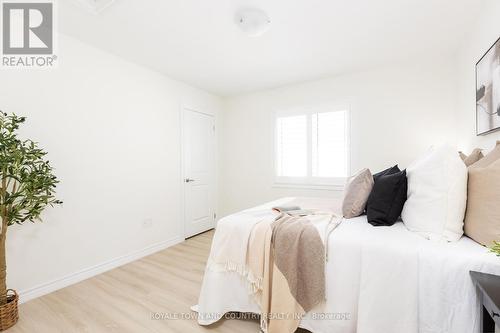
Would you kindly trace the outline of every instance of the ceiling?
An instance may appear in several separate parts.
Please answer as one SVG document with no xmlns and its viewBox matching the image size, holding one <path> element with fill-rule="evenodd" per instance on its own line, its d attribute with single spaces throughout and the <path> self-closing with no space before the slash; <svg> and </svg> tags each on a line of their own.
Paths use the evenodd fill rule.
<svg viewBox="0 0 500 333">
<path fill-rule="evenodd" d="M 59 1 L 59 27 L 62 32 L 127 59 L 146 66 L 173 78 L 222 96 L 227 96 L 300 82 L 383 65 L 388 63 L 451 56 L 477 16 L 480 1 L 474 0 L 238 0 L 118 0 L 98 14 L 91 13 L 74 0 Z M 258 8 L 267 12 L 272 21 L 270 30 L 261 37 L 253 38 L 245 36 L 234 23 L 235 12 L 242 8 Z"/>
</svg>

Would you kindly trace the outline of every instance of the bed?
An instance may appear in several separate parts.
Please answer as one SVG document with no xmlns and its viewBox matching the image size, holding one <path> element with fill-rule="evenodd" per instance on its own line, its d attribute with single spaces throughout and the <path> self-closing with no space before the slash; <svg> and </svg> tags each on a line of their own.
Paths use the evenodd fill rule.
<svg viewBox="0 0 500 333">
<path fill-rule="evenodd" d="M 308 313 L 299 326 L 315 333 L 381 333 L 418 333 L 443 332 L 464 333 L 479 332 L 480 319 L 479 304 L 469 273 L 472 270 L 493 274 L 500 274 L 500 259 L 483 247 L 467 237 L 463 237 L 456 243 L 441 243 L 427 240 L 407 230 L 401 221 L 390 227 L 374 227 L 367 223 L 366 216 L 343 221 L 329 236 L 328 261 L 326 265 L 326 301 Z M 244 280 L 237 273 L 216 271 L 207 266 L 196 311 L 200 314 L 198 321 L 200 325 L 209 325 L 219 320 L 225 312 L 260 313 L 259 307 L 249 292 Z M 273 219 L 272 207 L 289 203 L 299 204 L 303 208 L 335 211 L 337 206 L 331 199 L 319 198 L 284 198 L 244 211 Z M 233 216 L 227 216 L 224 221 L 229 221 Z"/>
</svg>

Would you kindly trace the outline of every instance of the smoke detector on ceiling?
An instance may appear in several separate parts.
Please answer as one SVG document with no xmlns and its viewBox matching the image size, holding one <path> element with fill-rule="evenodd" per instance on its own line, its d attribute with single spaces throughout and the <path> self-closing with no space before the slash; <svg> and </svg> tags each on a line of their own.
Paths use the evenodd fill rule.
<svg viewBox="0 0 500 333">
<path fill-rule="evenodd" d="M 115 0 L 76 0 L 88 10 L 96 14 L 102 11 L 111 5 Z"/>
<path fill-rule="evenodd" d="M 256 37 L 260 36 L 266 32 L 270 27 L 271 21 L 268 15 L 263 11 L 259 9 L 242 9 L 236 13 L 235 19 L 236 23 L 242 31 L 250 37 Z"/>
</svg>

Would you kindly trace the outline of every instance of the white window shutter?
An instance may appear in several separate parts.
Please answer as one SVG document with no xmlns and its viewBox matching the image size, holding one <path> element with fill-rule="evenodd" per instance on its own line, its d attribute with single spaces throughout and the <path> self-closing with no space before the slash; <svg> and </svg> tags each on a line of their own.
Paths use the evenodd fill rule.
<svg viewBox="0 0 500 333">
<path fill-rule="evenodd" d="M 281 112 L 275 117 L 275 174 L 277 183 L 309 185 L 342 185 L 349 172 L 349 110 L 339 108 L 310 111 L 285 113 Z"/>
<path fill-rule="evenodd" d="M 346 120 L 346 111 L 335 111 L 331 112 L 316 113 L 312 115 L 312 177 L 347 177 L 347 159 Z"/>
<path fill-rule="evenodd" d="M 276 130 L 277 136 L 277 174 L 281 177 L 307 177 L 307 156 L 308 152 L 307 141 L 307 116 L 303 115 L 297 116 L 281 117 L 277 119 L 277 126 Z"/>
</svg>

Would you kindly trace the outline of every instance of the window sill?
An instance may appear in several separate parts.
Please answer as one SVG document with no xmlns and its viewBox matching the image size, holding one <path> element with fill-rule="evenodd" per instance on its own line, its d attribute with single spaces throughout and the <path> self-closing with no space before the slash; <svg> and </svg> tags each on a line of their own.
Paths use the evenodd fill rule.
<svg viewBox="0 0 500 333">
<path fill-rule="evenodd" d="M 311 184 L 306 184 L 284 183 L 279 183 L 275 182 L 272 186 L 274 188 L 280 188 L 299 189 L 314 190 L 335 191 L 343 191 L 344 189 L 344 185 L 334 184 L 329 185 Z"/>
</svg>

